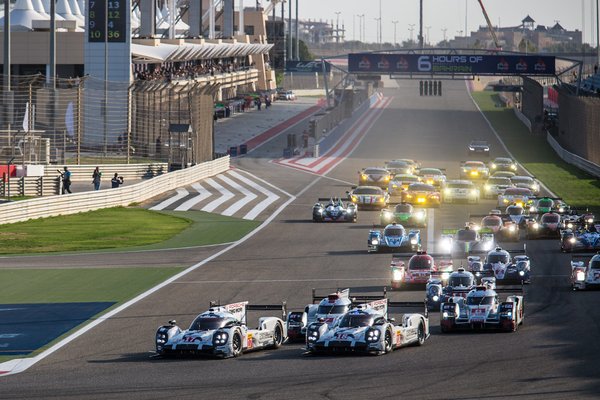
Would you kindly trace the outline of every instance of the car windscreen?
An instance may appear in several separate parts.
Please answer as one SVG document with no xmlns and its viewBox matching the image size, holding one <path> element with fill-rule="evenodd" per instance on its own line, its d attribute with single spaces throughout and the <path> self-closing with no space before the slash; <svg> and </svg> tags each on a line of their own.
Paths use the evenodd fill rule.
<svg viewBox="0 0 600 400">
<path fill-rule="evenodd" d="M 485 165 L 481 162 L 468 162 L 464 164 L 465 167 L 470 168 L 483 168 L 484 166 Z"/>
<path fill-rule="evenodd" d="M 533 181 L 531 178 L 525 177 L 512 177 L 510 179 L 513 184 L 525 184 L 529 185 L 533 183 Z"/>
<path fill-rule="evenodd" d="M 487 261 L 489 264 L 500 263 L 504 264 L 508 263 L 508 255 L 504 254 L 491 254 L 487 256 Z"/>
<path fill-rule="evenodd" d="M 422 175 L 442 175 L 441 171 L 439 169 L 431 168 L 424 168 L 419 171 L 419 173 Z"/>
<path fill-rule="evenodd" d="M 333 304 L 331 305 L 319 305 L 317 313 L 320 314 L 342 314 L 348 311 L 348 305 L 337 305 Z"/>
<path fill-rule="evenodd" d="M 471 296 L 467 297 L 467 305 L 492 305 L 494 300 L 494 296 Z"/>
<path fill-rule="evenodd" d="M 542 199 L 538 201 L 538 207 L 549 208 L 553 207 L 554 203 L 554 201 L 550 199 Z"/>
<path fill-rule="evenodd" d="M 489 184 L 496 185 L 510 185 L 511 183 L 509 178 L 501 177 L 493 177 L 489 179 L 487 183 Z"/>
<path fill-rule="evenodd" d="M 364 170 L 364 174 L 387 174 L 387 170 L 375 168 L 368 168 Z"/>
<path fill-rule="evenodd" d="M 509 188 L 504 191 L 504 195 L 521 196 L 532 196 L 532 192 L 528 189 L 524 188 Z"/>
<path fill-rule="evenodd" d="M 496 158 L 494 161 L 495 164 L 508 164 L 512 163 L 512 160 L 509 158 Z"/>
<path fill-rule="evenodd" d="M 431 185 L 423 184 L 410 184 L 408 190 L 413 191 L 417 191 L 430 192 L 435 191 L 435 187 L 434 189 Z"/>
<path fill-rule="evenodd" d="M 218 329 L 224 326 L 226 319 L 222 317 L 216 316 L 198 316 L 194 321 L 190 327 L 190 330 L 195 330 L 202 331 L 213 330 Z"/>
<path fill-rule="evenodd" d="M 472 141 L 471 144 L 473 146 L 488 146 L 488 142 L 484 141 Z"/>
<path fill-rule="evenodd" d="M 473 285 L 473 278 L 469 276 L 450 276 L 448 283 L 449 287 L 459 287 L 457 286 L 469 287 Z"/>
<path fill-rule="evenodd" d="M 482 220 L 482 225 L 486 227 L 497 226 L 503 225 L 501 219 L 497 218 L 489 218 L 487 217 Z"/>
<path fill-rule="evenodd" d="M 543 223 L 558 223 L 560 219 L 558 215 L 554 214 L 546 214 L 542 216 L 541 221 Z"/>
<path fill-rule="evenodd" d="M 431 269 L 433 265 L 432 260 L 430 257 L 424 256 L 413 256 L 410 260 L 408 265 L 408 269 L 413 270 L 429 270 Z"/>
<path fill-rule="evenodd" d="M 365 314 L 356 314 L 350 313 L 345 315 L 344 315 L 340 322 L 339 327 L 343 328 L 366 327 L 372 325 L 373 319 L 371 315 Z"/>
<path fill-rule="evenodd" d="M 395 212 L 400 213 L 408 213 L 412 212 L 413 208 L 410 204 L 397 204 L 395 208 Z"/>
<path fill-rule="evenodd" d="M 445 186 L 448 188 L 460 188 L 469 189 L 474 187 L 475 186 L 471 183 L 463 182 L 450 182 Z"/>
<path fill-rule="evenodd" d="M 508 215 L 522 215 L 524 211 L 522 207 L 513 206 L 509 206 L 506 211 Z"/>
<path fill-rule="evenodd" d="M 379 195 L 383 192 L 382 191 L 376 188 L 359 188 L 355 190 L 354 190 L 353 194 L 358 195 Z"/>
<path fill-rule="evenodd" d="M 594 269 L 596 270 L 600 269 L 600 260 L 592 260 L 590 264 L 590 269 Z"/>
<path fill-rule="evenodd" d="M 477 234 L 474 230 L 459 230 L 457 233 L 457 240 L 464 241 L 472 241 L 476 240 Z"/>
<path fill-rule="evenodd" d="M 392 168 L 405 168 L 409 165 L 404 161 L 392 161 L 387 163 L 387 167 Z"/>
<path fill-rule="evenodd" d="M 405 232 L 404 229 L 397 227 L 392 227 L 390 228 L 386 228 L 384 232 L 384 235 L 387 236 L 404 236 Z"/>
</svg>

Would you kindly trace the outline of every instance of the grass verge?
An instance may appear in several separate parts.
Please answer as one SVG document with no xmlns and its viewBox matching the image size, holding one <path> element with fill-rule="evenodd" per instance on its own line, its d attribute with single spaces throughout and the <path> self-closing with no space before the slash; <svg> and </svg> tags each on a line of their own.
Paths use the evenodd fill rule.
<svg viewBox="0 0 600 400">
<path fill-rule="evenodd" d="M 532 135 L 514 114 L 513 109 L 496 107 L 494 97 L 498 95 L 491 92 L 472 92 L 474 99 L 500 136 L 507 147 L 517 160 L 552 191 L 562 198 L 569 204 L 576 207 L 588 207 L 596 212 L 600 212 L 600 181 L 575 167 L 563 161 L 554 151 L 547 142 L 545 136 Z"/>
<path fill-rule="evenodd" d="M 85 269 L 8 269 L 0 270 L 0 281 L 4 285 L 0 295 L 0 304 L 49 303 L 78 302 L 99 302 L 106 301 L 117 302 L 111 309 L 117 306 L 183 270 L 183 267 L 155 268 L 107 268 Z M 29 357 L 42 351 L 70 333 L 70 331 L 32 354 L 22 357 Z M 0 363 L 20 356 L 0 356 Z"/>
</svg>

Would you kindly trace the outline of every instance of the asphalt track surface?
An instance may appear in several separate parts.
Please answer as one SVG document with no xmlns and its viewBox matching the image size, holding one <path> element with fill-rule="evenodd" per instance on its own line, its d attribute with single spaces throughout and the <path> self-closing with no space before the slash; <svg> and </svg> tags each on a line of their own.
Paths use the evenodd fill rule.
<svg viewBox="0 0 600 400">
<path fill-rule="evenodd" d="M 533 274 L 532 284 L 525 289 L 526 323 L 515 333 L 472 333 L 441 335 L 438 315 L 431 315 L 431 336 L 424 346 L 405 348 L 384 356 L 306 357 L 300 344 L 287 344 L 278 350 L 249 353 L 235 360 L 191 359 L 162 360 L 150 358 L 156 327 L 175 317 L 184 327 L 214 299 L 226 302 L 248 300 L 254 303 L 274 303 L 286 299 L 291 309 L 300 309 L 310 300 L 311 288 L 351 287 L 351 293 L 375 292 L 388 283 L 390 254 L 366 254 L 367 230 L 377 220 L 378 212 L 361 212 L 357 224 L 312 224 L 309 211 L 316 198 L 344 193 L 347 187 L 340 182 L 268 164 L 266 156 L 279 156 L 280 148 L 273 154 L 265 154 L 259 149 L 237 163 L 242 167 L 295 195 L 304 190 L 270 225 L 242 244 L 104 322 L 23 373 L 0 378 L 0 399 L 73 398 L 100 399 L 196 399 L 203 398 L 260 399 L 264 398 L 335 399 L 366 398 L 465 399 L 538 398 L 553 399 L 596 398 L 600 397 L 600 304 L 598 292 L 570 292 L 568 281 L 570 257 L 559 252 L 558 241 L 542 240 L 528 242 Z M 399 81 L 398 87 L 385 88 L 384 94 L 395 98 L 354 153 L 328 175 L 336 179 L 354 182 L 359 168 L 380 164 L 388 158 L 412 157 L 427 165 L 447 168 L 449 176 L 458 176 L 458 161 L 466 159 L 466 144 L 475 137 L 490 140 L 493 155 L 501 155 L 501 148 L 469 97 L 463 82 L 445 82 L 443 97 L 418 97 L 418 81 Z M 490 201 L 477 206 L 445 205 L 434 212 L 434 237 L 439 237 L 442 228 L 462 226 L 469 213 L 484 213 L 494 206 Z M 422 300 L 423 291 L 394 292 L 389 296 L 395 300 Z M 157 252 L 148 257 L 170 264 L 171 252 Z M 198 252 L 197 262 L 206 256 L 205 249 Z M 276 147 L 273 140 L 267 150 Z"/>
</svg>

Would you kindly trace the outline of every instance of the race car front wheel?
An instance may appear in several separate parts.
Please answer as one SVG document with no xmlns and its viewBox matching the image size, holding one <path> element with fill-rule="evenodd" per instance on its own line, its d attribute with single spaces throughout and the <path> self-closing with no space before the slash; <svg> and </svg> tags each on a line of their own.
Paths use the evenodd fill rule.
<svg viewBox="0 0 600 400">
<path fill-rule="evenodd" d="M 419 325 L 417 336 L 417 345 L 420 346 L 424 344 L 425 340 L 425 331 L 423 323 L 421 322 Z"/>
<path fill-rule="evenodd" d="M 384 353 L 387 353 L 391 351 L 392 349 L 392 337 L 390 331 L 386 331 L 384 341 Z"/>
<path fill-rule="evenodd" d="M 242 351 L 242 340 L 241 336 L 239 332 L 235 332 L 232 338 L 232 357 L 236 357 L 240 355 Z"/>
<path fill-rule="evenodd" d="M 283 341 L 283 331 L 281 325 L 277 324 L 274 331 L 273 337 L 274 341 L 273 348 L 278 348 L 282 345 Z"/>
</svg>

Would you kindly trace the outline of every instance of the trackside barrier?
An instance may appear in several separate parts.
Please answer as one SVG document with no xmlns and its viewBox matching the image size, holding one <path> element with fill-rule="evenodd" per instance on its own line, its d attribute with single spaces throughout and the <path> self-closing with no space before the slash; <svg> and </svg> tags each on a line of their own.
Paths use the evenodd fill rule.
<svg viewBox="0 0 600 400">
<path fill-rule="evenodd" d="M 142 202 L 160 194 L 214 175 L 227 171 L 230 167 L 230 157 L 226 156 L 188 168 L 161 175 L 143 182 L 128 186 L 118 188 L 46 197 L 0 204 L 0 224 L 5 224 L 24 221 L 32 219 L 71 214 L 119 206 L 126 206 L 132 203 Z"/>
<path fill-rule="evenodd" d="M 513 107 L 514 112 L 516 116 L 528 129 L 531 134 L 532 131 L 532 125 L 530 121 L 517 107 Z"/>
<path fill-rule="evenodd" d="M 600 178 L 600 165 L 596 164 L 570 152 L 562 147 L 551 134 L 547 131 L 547 141 L 561 159 L 570 164 L 573 165 L 582 170 L 597 178 Z"/>
</svg>

